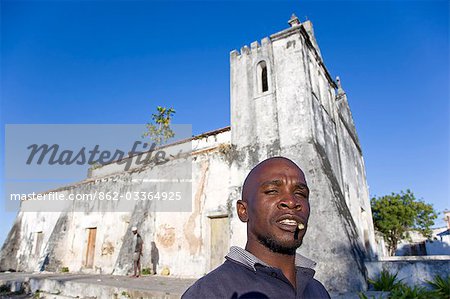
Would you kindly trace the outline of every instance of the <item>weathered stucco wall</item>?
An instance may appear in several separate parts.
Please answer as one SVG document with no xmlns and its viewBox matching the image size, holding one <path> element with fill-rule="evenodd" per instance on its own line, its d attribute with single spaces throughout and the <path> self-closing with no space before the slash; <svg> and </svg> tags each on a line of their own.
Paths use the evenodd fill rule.
<svg viewBox="0 0 450 299">
<path fill-rule="evenodd" d="M 56 212 L 49 213 L 41 212 L 33 213 L 19 212 L 12 228 L 7 237 L 0 253 L 0 266 L 1 270 L 13 270 L 32 271 L 39 270 L 38 266 L 41 259 L 42 254 L 46 249 L 49 240 L 50 234 L 58 220 L 60 213 Z"/>
<path fill-rule="evenodd" d="M 103 209 L 91 208 L 83 212 L 81 208 L 85 203 L 76 201 L 63 212 L 20 212 L 2 251 L 2 270 L 11 269 L 22 271 L 34 271 L 39 269 L 51 271 L 60 271 L 62 267 L 68 267 L 70 272 L 127 274 L 132 268 L 132 239 L 131 226 L 137 226 L 144 241 L 144 254 L 142 260 L 142 267 L 151 267 L 152 255 L 157 254 L 157 272 L 166 266 L 174 275 L 199 277 L 210 270 L 209 229 L 209 216 L 223 215 L 227 216 L 228 184 L 229 165 L 227 154 L 229 147 L 229 129 L 223 129 L 207 137 L 185 141 L 192 144 L 192 212 L 155 212 L 151 202 L 131 201 L 129 211 L 114 210 L 114 202 L 103 202 Z M 96 191 L 126 192 L 132 190 L 131 183 L 149 177 L 152 168 L 124 171 L 117 170 L 117 165 L 106 165 L 106 169 L 93 172 L 92 177 L 76 184 L 62 187 L 56 191 L 67 195 L 69 193 L 92 194 Z M 96 228 L 96 234 L 92 267 L 86 267 L 89 229 Z M 39 231 L 43 237 L 40 250 L 36 251 L 36 235 Z M 178 152 L 178 149 L 168 147 L 166 152 Z"/>
</svg>

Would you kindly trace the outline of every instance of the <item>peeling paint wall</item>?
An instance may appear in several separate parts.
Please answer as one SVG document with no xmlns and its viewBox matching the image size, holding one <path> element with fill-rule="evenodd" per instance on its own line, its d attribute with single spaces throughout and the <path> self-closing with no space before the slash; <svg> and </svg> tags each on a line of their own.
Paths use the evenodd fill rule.
<svg viewBox="0 0 450 299">
<path fill-rule="evenodd" d="M 7 256 L 15 263 L 6 263 L 6 256 L 2 261 L 2 269 L 12 269 L 22 271 L 33 271 L 37 270 L 60 271 L 62 267 L 68 267 L 70 272 L 128 274 L 132 269 L 132 239 L 131 226 L 137 226 L 144 242 L 144 252 L 141 262 L 143 268 L 152 268 L 154 262 L 157 272 L 166 266 L 175 275 L 180 276 L 197 277 L 209 272 L 209 214 L 227 210 L 229 166 L 227 155 L 229 147 L 230 131 L 226 129 L 222 132 L 214 135 L 188 141 L 192 143 L 192 212 L 153 212 L 152 202 L 131 202 L 134 206 L 131 212 L 73 212 L 67 211 L 59 213 L 47 212 L 21 212 L 1 254 Z M 149 169 L 140 171 L 118 172 L 110 165 L 106 165 L 111 169 L 94 172 L 93 177 L 82 182 L 60 188 L 58 192 L 66 194 L 73 193 L 93 193 L 97 190 L 125 192 L 130 188 L 128 182 L 147 177 Z M 96 232 L 93 267 L 86 267 L 89 230 L 95 228 Z M 35 236 L 40 231 L 44 236 L 41 250 L 36 254 Z M 80 210 L 81 202 L 73 202 L 77 207 L 71 206 L 72 210 Z M 157 249 L 158 259 L 151 259 Z M 177 150 L 168 147 L 168 152 Z"/>
</svg>

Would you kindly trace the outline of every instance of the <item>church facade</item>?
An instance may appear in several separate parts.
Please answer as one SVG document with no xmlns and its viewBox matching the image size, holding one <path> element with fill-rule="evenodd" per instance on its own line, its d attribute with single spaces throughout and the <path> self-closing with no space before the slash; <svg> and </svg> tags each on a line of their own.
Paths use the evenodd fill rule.
<svg viewBox="0 0 450 299">
<path fill-rule="evenodd" d="M 92 193 L 96 190 L 115 190 L 120 193 L 131 189 L 130 181 L 143 180 L 156 168 L 163 167 L 165 172 L 182 160 L 191 163 L 192 204 L 190 212 L 156 212 L 149 204 L 136 203 L 132 211 L 112 212 L 74 212 L 70 209 L 57 212 L 19 212 L 0 254 L 0 270 L 33 271 L 60 271 L 63 266 L 71 272 L 99 273 L 125 275 L 132 269 L 132 240 L 131 227 L 136 226 L 144 241 L 143 267 L 154 268 L 158 274 L 163 270 L 177 277 L 200 277 L 221 263 L 231 245 L 245 246 L 247 226 L 239 221 L 236 212 L 236 201 L 240 199 L 243 181 L 253 166 L 270 156 L 284 156 L 293 160 L 304 170 L 310 190 L 311 213 L 308 231 L 299 252 L 317 262 L 316 276 L 332 293 L 365 289 L 366 273 L 365 262 L 374 258 L 376 248 L 364 162 L 362 151 L 346 96 L 338 78 L 334 80 L 325 66 L 310 21 L 300 22 L 294 15 L 289 21 L 289 27 L 230 54 L 231 126 L 180 141 L 191 149 L 187 157 L 174 154 L 164 166 L 142 165 L 126 170 L 112 163 L 92 170 L 88 179 L 56 189 L 62 193 Z M 165 148 L 168 153 L 177 153 L 178 142 Z"/>
</svg>

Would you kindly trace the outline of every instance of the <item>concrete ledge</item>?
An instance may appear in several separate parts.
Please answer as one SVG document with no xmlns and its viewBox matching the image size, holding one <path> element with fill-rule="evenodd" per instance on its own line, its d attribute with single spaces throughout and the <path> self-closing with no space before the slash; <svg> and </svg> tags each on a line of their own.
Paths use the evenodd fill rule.
<svg viewBox="0 0 450 299">
<path fill-rule="evenodd" d="M 388 299 L 388 297 L 390 293 L 389 292 L 373 291 L 363 291 L 365 292 L 360 292 L 367 296 L 367 298 L 386 299 Z M 352 292 L 350 293 L 336 293 L 330 294 L 331 298 L 334 299 L 360 299 L 359 294 L 359 293 Z"/>
<path fill-rule="evenodd" d="M 190 279 L 182 279 L 158 276 L 146 276 L 138 278 L 132 278 L 124 276 L 102 275 L 68 274 L 43 274 L 21 273 L 0 273 L 0 285 L 7 285 L 12 293 L 23 289 L 24 293 L 39 294 L 40 298 L 95 298 L 99 299 L 104 298 L 162 298 L 167 299 L 180 298 L 184 291 L 196 280 Z"/>
<path fill-rule="evenodd" d="M 384 261 L 450 261 L 450 255 L 435 255 L 433 256 L 399 256 L 381 257 L 380 256 L 379 261 L 383 262 Z"/>
</svg>

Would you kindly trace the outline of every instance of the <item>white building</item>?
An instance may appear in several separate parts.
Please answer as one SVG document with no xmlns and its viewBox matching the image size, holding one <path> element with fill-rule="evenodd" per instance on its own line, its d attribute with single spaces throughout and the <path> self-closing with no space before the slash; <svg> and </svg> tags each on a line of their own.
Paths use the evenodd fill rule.
<svg viewBox="0 0 450 299">
<path fill-rule="evenodd" d="M 127 274 L 131 266 L 131 227 L 137 225 L 144 241 L 143 267 L 150 266 L 152 255 L 158 254 L 158 269 L 168 267 L 172 275 L 186 277 L 200 277 L 221 263 L 230 245 L 245 246 L 247 228 L 237 218 L 235 204 L 240 197 L 243 180 L 252 167 L 267 157 L 282 155 L 294 160 L 305 172 L 310 191 L 311 214 L 308 232 L 299 251 L 317 262 L 316 276 L 331 291 L 359 290 L 365 287 L 365 260 L 370 259 L 375 251 L 374 232 L 363 155 L 345 93 L 339 81 L 335 82 L 324 64 L 310 21 L 301 23 L 294 15 L 289 21 L 290 27 L 230 53 L 231 115 L 230 126 L 183 141 L 192 148 L 188 158 L 175 156 L 159 171 L 166 171 L 187 159 L 192 160 L 192 212 L 153 212 L 150 205 L 137 204 L 131 212 L 74 212 L 70 209 L 59 212 L 24 212 L 24 203 L 1 251 L 0 268 L 27 271 L 39 270 L 58 271 L 62 267 L 68 267 L 71 272 Z M 160 166 L 142 166 L 125 171 L 113 163 L 94 170 L 91 178 L 57 189 L 60 193 L 94 192 L 101 189 L 123 191 L 131 188 L 129 181 L 144 179 Z M 164 149 L 175 154 L 178 143 Z"/>
</svg>

